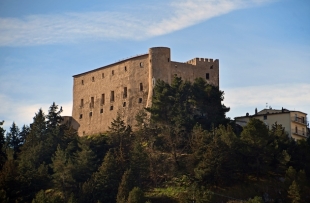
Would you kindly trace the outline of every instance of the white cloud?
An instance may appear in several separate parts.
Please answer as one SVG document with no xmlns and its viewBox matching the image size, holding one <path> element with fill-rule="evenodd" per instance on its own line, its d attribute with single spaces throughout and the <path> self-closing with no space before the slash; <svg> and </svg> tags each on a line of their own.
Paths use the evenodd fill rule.
<svg viewBox="0 0 310 203">
<path fill-rule="evenodd" d="M 258 5 L 272 0 L 211 0 L 207 1 L 203 0 L 174 0 L 173 3 L 153 9 L 147 10 L 147 13 L 139 12 L 131 12 L 128 10 L 121 9 L 117 12 L 97 12 L 75 13 L 70 13 L 46 15 L 33 15 L 20 18 L 0 18 L 0 46 L 19 46 L 36 45 L 60 43 L 73 43 L 83 39 L 100 40 L 110 38 L 122 39 L 126 38 L 138 40 L 166 34 L 201 22 L 216 16 L 222 15 L 237 9 Z M 147 7 L 140 9 L 142 10 L 148 9 Z"/>
<path fill-rule="evenodd" d="M 33 122 L 33 118 L 40 108 L 42 109 L 45 114 L 47 114 L 48 110 L 51 105 L 52 104 L 32 104 L 24 105 L 26 104 L 22 101 L 15 101 L 12 99 L 4 95 L 0 94 L 0 101 L 1 105 L 0 112 L 0 121 L 4 120 L 5 122 L 3 127 L 7 130 L 9 130 L 9 128 L 12 124 L 14 122 L 21 128 L 24 124 L 28 125 Z M 72 102 L 60 103 L 55 102 L 57 106 L 62 106 L 63 109 L 62 116 L 71 116 L 72 114 Z M 5 117 L 1 116 L 5 115 Z"/>
<path fill-rule="evenodd" d="M 266 103 L 273 108 L 277 109 L 281 109 L 283 107 L 290 110 L 295 110 L 304 112 L 310 114 L 310 84 L 301 83 L 303 84 L 281 84 L 275 85 L 255 86 L 249 87 L 229 88 L 225 89 L 225 94 L 224 105 L 231 107 L 231 112 L 228 113 L 228 116 L 232 117 L 241 116 L 245 115 L 248 111 L 252 115 L 256 106 L 258 110 L 260 110 L 266 107 Z"/>
</svg>

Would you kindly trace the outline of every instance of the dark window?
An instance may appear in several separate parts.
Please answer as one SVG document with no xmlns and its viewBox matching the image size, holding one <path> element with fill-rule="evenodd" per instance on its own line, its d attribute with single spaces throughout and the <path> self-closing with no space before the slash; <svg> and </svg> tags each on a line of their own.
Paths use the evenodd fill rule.
<svg viewBox="0 0 310 203">
<path fill-rule="evenodd" d="M 91 117 L 92 116 L 92 112 L 89 112 L 89 116 Z"/>
<path fill-rule="evenodd" d="M 168 58 L 168 62 L 170 62 L 170 58 Z"/>
<path fill-rule="evenodd" d="M 110 106 L 110 110 L 113 110 L 113 106 Z"/>
<path fill-rule="evenodd" d="M 84 80 L 81 80 L 81 84 L 84 85 Z"/>
<path fill-rule="evenodd" d="M 104 105 L 105 103 L 105 94 L 102 94 L 101 99 L 101 105 Z"/>
<path fill-rule="evenodd" d="M 295 133 L 299 132 L 298 131 L 298 129 L 296 125 L 295 127 Z"/>
<path fill-rule="evenodd" d="M 123 98 L 127 98 L 127 87 L 124 87 L 124 89 Z"/>
<path fill-rule="evenodd" d="M 143 67 L 143 62 L 140 62 L 140 67 Z"/>
<path fill-rule="evenodd" d="M 267 115 L 264 115 L 263 119 L 264 117 L 264 120 L 267 120 Z"/>
<path fill-rule="evenodd" d="M 114 91 L 111 91 L 111 96 L 110 101 L 113 102 L 114 100 Z"/>
<path fill-rule="evenodd" d="M 100 113 L 103 113 L 103 109 L 102 110 L 101 108 Z"/>
<path fill-rule="evenodd" d="M 102 78 L 104 78 L 104 73 L 102 73 Z"/>
<path fill-rule="evenodd" d="M 213 69 L 213 65 L 211 65 L 210 69 Z"/>
<path fill-rule="evenodd" d="M 79 119 L 82 119 L 83 118 L 83 114 L 80 114 Z"/>
<path fill-rule="evenodd" d="M 123 102 L 123 107 L 126 107 L 126 102 Z"/>
<path fill-rule="evenodd" d="M 143 85 L 144 84 L 140 83 L 140 91 L 143 91 Z"/>
<path fill-rule="evenodd" d="M 139 103 L 142 103 L 142 98 L 139 98 Z"/>
<path fill-rule="evenodd" d="M 114 70 L 112 70 L 112 75 L 114 75 Z"/>
<path fill-rule="evenodd" d="M 94 108 L 94 97 L 91 97 L 91 101 L 90 106 L 92 108 Z"/>
<path fill-rule="evenodd" d="M 80 106 L 83 107 L 84 106 L 84 102 L 82 98 L 81 101 Z"/>
<path fill-rule="evenodd" d="M 94 76 L 93 78 L 92 76 L 92 82 L 96 81 L 95 80 Z"/>
<path fill-rule="evenodd" d="M 125 65 L 124 70 L 127 71 L 127 67 Z"/>
<path fill-rule="evenodd" d="M 206 78 L 208 81 L 209 77 L 209 73 L 206 73 Z"/>
</svg>

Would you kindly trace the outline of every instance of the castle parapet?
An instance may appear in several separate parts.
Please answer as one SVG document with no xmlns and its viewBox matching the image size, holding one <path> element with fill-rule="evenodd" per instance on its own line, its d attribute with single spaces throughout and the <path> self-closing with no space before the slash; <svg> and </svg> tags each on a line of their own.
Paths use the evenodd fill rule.
<svg viewBox="0 0 310 203">
<path fill-rule="evenodd" d="M 196 58 L 192 59 L 184 63 L 195 65 L 202 65 L 200 64 L 207 63 L 205 64 L 209 63 L 218 62 L 218 59 L 212 60 L 214 59 L 208 58 Z"/>
</svg>

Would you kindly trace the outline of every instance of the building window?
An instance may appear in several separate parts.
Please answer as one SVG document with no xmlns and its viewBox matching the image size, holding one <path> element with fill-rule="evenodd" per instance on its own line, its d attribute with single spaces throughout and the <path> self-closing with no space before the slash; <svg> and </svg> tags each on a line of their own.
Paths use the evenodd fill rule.
<svg viewBox="0 0 310 203">
<path fill-rule="evenodd" d="M 295 133 L 298 133 L 298 129 L 296 125 L 295 128 Z"/>
<path fill-rule="evenodd" d="M 110 100 L 112 102 L 114 102 L 114 91 L 111 91 L 111 95 Z"/>
<path fill-rule="evenodd" d="M 213 65 L 211 65 L 210 69 L 213 69 Z"/>
<path fill-rule="evenodd" d="M 105 94 L 102 94 L 101 97 L 101 105 L 104 105 L 105 103 Z"/>
<path fill-rule="evenodd" d="M 305 130 L 306 129 L 302 128 L 302 135 L 305 135 Z"/>
<path fill-rule="evenodd" d="M 92 117 L 92 112 L 89 112 L 89 116 Z"/>
<path fill-rule="evenodd" d="M 92 76 L 92 82 L 96 81 L 95 80 L 94 76 L 93 78 Z"/>
<path fill-rule="evenodd" d="M 127 87 L 124 87 L 123 98 L 127 98 Z"/>
<path fill-rule="evenodd" d="M 114 70 L 112 70 L 112 75 L 114 75 Z"/>
<path fill-rule="evenodd" d="M 142 103 L 142 98 L 139 98 L 139 103 Z"/>
<path fill-rule="evenodd" d="M 125 65 L 124 70 L 127 71 L 127 67 Z"/>
<path fill-rule="evenodd" d="M 113 110 L 113 106 L 110 106 L 110 110 Z"/>
<path fill-rule="evenodd" d="M 91 97 L 91 99 L 90 108 L 94 108 L 94 97 Z"/>
<path fill-rule="evenodd" d="M 104 78 L 104 73 L 102 73 L 102 78 Z"/>
<path fill-rule="evenodd" d="M 140 83 L 140 91 L 143 91 L 143 85 L 144 84 Z"/>
<path fill-rule="evenodd" d="M 263 119 L 264 117 L 264 120 L 267 120 L 267 115 L 264 115 Z"/>
<path fill-rule="evenodd" d="M 82 119 L 83 118 L 83 114 L 80 114 L 79 119 Z"/>
<path fill-rule="evenodd" d="M 84 105 L 84 101 L 85 100 L 81 99 L 80 107 L 83 107 Z"/>
<path fill-rule="evenodd" d="M 170 58 L 168 58 L 168 62 L 170 62 Z"/>
<path fill-rule="evenodd" d="M 103 109 L 100 109 L 100 113 L 102 114 L 103 113 Z"/>
<path fill-rule="evenodd" d="M 81 80 L 81 84 L 84 85 L 84 80 Z"/>
<path fill-rule="evenodd" d="M 123 102 L 123 107 L 126 107 L 126 102 Z"/>
<path fill-rule="evenodd" d="M 301 119 L 302 123 L 307 124 L 305 122 L 305 118 L 303 116 Z"/>
<path fill-rule="evenodd" d="M 206 79 L 209 80 L 209 73 L 206 73 Z"/>
<path fill-rule="evenodd" d="M 143 67 L 143 62 L 140 62 L 140 67 Z"/>
</svg>

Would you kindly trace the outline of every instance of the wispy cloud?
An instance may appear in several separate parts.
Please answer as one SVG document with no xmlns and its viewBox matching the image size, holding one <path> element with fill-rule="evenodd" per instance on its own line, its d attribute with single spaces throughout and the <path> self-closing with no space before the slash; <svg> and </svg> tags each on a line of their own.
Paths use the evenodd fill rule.
<svg viewBox="0 0 310 203">
<path fill-rule="evenodd" d="M 260 110 L 266 107 L 266 103 L 273 108 L 279 109 L 283 107 L 290 110 L 296 110 L 304 112 L 310 114 L 310 84 L 303 83 L 301 84 L 283 84 L 273 85 L 257 86 L 247 87 L 229 88 L 225 89 L 225 97 L 224 104 L 232 108 L 229 114 L 230 117 L 243 116 L 248 112 L 251 114 L 253 114 L 256 107 Z"/>
<path fill-rule="evenodd" d="M 52 104 L 31 104 L 25 105 L 25 102 L 21 101 L 16 101 L 9 97 L 2 94 L 0 94 L 0 101 L 1 105 L 0 112 L 0 121 L 5 120 L 4 127 L 7 131 L 14 121 L 20 128 L 24 125 L 28 125 L 33 122 L 33 118 L 40 108 L 42 109 L 44 113 L 48 114 L 48 110 L 51 105 Z M 63 110 L 62 116 L 71 116 L 72 112 L 72 102 L 67 102 L 65 103 L 56 103 L 59 107 L 62 106 Z M 5 115 L 5 117 L 1 116 Z"/>
<path fill-rule="evenodd" d="M 99 12 L 71 13 L 43 15 L 32 15 L 21 18 L 0 18 L 0 46 L 19 46 L 36 45 L 60 43 L 73 43 L 83 39 L 101 40 L 113 38 L 120 39 L 132 39 L 137 40 L 144 39 L 173 32 L 204 21 L 216 16 L 222 15 L 230 12 L 234 10 L 262 4 L 272 0 L 211 0 L 207 1 L 203 0 L 175 0 L 165 5 L 154 9 L 150 9 L 148 13 L 138 13 L 132 12 L 128 9 L 121 9 L 117 12 Z"/>
</svg>

